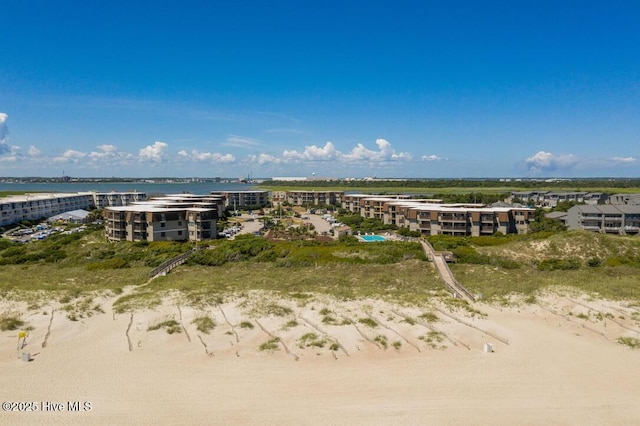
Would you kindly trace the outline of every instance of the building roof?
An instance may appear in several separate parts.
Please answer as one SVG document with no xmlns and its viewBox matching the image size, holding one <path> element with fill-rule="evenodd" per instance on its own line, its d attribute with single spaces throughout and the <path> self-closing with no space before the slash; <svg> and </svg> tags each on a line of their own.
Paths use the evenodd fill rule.
<svg viewBox="0 0 640 426">
<path fill-rule="evenodd" d="M 89 213 L 88 211 L 81 209 L 65 212 L 48 218 L 48 221 L 53 221 L 64 220 L 62 221 L 71 220 L 82 220 L 86 219 Z"/>
</svg>

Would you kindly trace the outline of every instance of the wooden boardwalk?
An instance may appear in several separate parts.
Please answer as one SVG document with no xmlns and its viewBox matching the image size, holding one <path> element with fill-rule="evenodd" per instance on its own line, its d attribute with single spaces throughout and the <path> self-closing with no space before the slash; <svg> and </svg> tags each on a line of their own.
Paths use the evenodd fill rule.
<svg viewBox="0 0 640 426">
<path fill-rule="evenodd" d="M 457 280 L 451 271 L 443 255 L 435 251 L 431 245 L 427 242 L 422 240 L 420 241 L 428 259 L 434 263 L 439 276 L 455 297 L 461 298 L 471 302 L 475 301 L 475 299 L 471 292 L 459 282 Z"/>
</svg>

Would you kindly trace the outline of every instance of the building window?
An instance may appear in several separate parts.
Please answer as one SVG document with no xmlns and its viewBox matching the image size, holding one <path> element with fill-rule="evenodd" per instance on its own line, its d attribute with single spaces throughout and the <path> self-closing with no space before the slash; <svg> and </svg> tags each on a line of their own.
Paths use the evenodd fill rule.
<svg viewBox="0 0 640 426">
<path fill-rule="evenodd" d="M 182 235 L 182 231 L 180 230 L 177 232 L 178 236 L 181 236 Z"/>
<path fill-rule="evenodd" d="M 161 232 L 160 236 L 161 234 L 161 237 L 165 237 L 166 235 L 166 233 L 165 232 Z"/>
<path fill-rule="evenodd" d="M 165 223 L 161 223 L 160 226 L 162 228 L 164 228 L 166 224 Z"/>
</svg>

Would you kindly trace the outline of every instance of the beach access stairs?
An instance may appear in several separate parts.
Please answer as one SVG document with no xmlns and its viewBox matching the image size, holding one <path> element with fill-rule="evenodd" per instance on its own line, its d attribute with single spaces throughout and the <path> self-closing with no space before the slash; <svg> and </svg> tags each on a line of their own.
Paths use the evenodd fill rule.
<svg viewBox="0 0 640 426">
<path fill-rule="evenodd" d="M 452 293 L 454 297 L 461 298 L 469 302 L 475 301 L 475 298 L 472 293 L 457 280 L 451 271 L 447 263 L 443 254 L 435 251 L 429 242 L 422 240 L 420 242 L 426 255 L 428 260 L 432 262 L 436 268 L 439 276 L 446 286 Z"/>
</svg>

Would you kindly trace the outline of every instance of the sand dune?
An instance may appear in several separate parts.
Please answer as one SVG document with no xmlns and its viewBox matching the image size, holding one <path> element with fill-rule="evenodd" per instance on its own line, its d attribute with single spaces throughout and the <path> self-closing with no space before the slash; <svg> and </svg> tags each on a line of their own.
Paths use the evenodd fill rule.
<svg viewBox="0 0 640 426">
<path fill-rule="evenodd" d="M 110 308 L 113 298 L 99 301 L 103 311 L 72 322 L 55 302 L 31 311 L 22 303 L 3 302 L 0 312 L 19 311 L 33 328 L 23 349 L 18 352 L 16 330 L 0 333 L 1 400 L 36 403 L 38 412 L 2 412 L 2 424 L 241 424 L 245 423 L 288 424 L 631 424 L 640 420 L 640 353 L 616 342 L 619 336 L 640 337 L 640 310 L 623 302 L 595 300 L 577 295 L 547 295 L 538 299 L 538 304 L 504 307 L 475 303 L 475 313 L 453 308 L 445 300 L 428 307 L 401 306 L 377 300 L 338 301 L 319 295 L 306 300 L 284 299 L 258 292 L 229 297 L 223 304 L 199 309 L 180 305 L 170 298 L 157 308 L 116 315 Z M 204 316 L 214 319 L 216 327 L 207 334 L 197 330 L 191 320 Z M 68 402 L 91 402 L 91 411 L 69 412 Z M 172 318 L 180 332 L 167 333 L 167 328 L 148 329 Z M 33 361 L 24 363 L 18 356 L 29 351 Z M 493 345 L 494 353 L 482 352 L 485 342 Z M 61 402 L 65 411 L 51 411 Z"/>
</svg>

